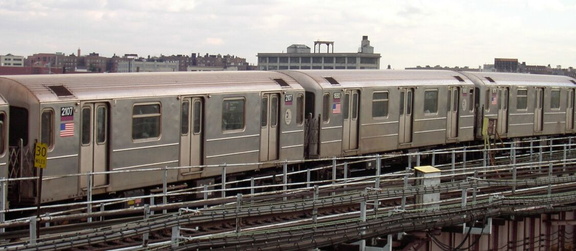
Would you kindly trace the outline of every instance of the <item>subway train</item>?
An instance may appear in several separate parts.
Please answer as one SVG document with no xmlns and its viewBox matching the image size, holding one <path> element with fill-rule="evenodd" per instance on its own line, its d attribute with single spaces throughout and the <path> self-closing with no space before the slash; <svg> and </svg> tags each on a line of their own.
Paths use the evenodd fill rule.
<svg viewBox="0 0 576 251">
<path fill-rule="evenodd" d="M 462 144 L 482 140 L 483 118 L 494 118 L 496 131 L 501 139 L 570 134 L 576 133 L 574 110 L 576 80 L 565 76 L 480 72 L 459 72 L 444 70 L 293 70 L 285 71 L 199 72 L 40 75 L 1 76 L 0 84 L 0 176 L 6 178 L 35 177 L 39 171 L 32 166 L 34 144 L 40 142 L 48 146 L 47 165 L 43 172 L 46 178 L 42 184 L 42 203 L 81 198 L 87 194 L 87 187 L 91 183 L 93 194 L 123 194 L 159 186 L 163 181 L 163 171 L 135 172 L 131 170 L 168 167 L 187 167 L 167 171 L 167 181 L 173 184 L 186 183 L 193 185 L 212 183 L 220 177 L 222 170 L 209 165 L 249 164 L 227 166 L 227 174 L 238 175 L 277 166 L 283 161 L 294 163 L 314 159 L 423 149 L 451 144 Z M 34 204 L 38 195 L 34 181 L 22 180 L 8 183 L 10 205 Z M 86 176 L 70 175 L 95 172 L 90 181 Z"/>
</svg>

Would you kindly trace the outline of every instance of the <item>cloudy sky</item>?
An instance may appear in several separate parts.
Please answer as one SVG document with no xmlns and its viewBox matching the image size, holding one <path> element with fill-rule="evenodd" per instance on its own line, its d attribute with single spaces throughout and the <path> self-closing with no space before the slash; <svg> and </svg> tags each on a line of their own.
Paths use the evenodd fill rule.
<svg viewBox="0 0 576 251">
<path fill-rule="evenodd" d="M 132 53 L 144 56 L 200 53 L 236 55 L 247 59 L 249 63 L 256 64 L 256 53 L 284 52 L 290 44 L 305 44 L 312 48 L 315 40 L 334 41 L 334 52 L 357 52 L 363 35 L 367 35 L 376 52 L 381 54 L 381 68 L 391 65 L 395 70 L 419 65 L 466 66 L 474 68 L 493 61 L 496 57 L 516 58 L 529 64 L 567 67 L 576 65 L 576 1 L 569 0 L 319 0 L 66 0 L 0 0 L 0 54 L 29 55 L 40 52 L 73 54 L 80 48 L 83 54 L 95 52 L 107 57 Z"/>
</svg>

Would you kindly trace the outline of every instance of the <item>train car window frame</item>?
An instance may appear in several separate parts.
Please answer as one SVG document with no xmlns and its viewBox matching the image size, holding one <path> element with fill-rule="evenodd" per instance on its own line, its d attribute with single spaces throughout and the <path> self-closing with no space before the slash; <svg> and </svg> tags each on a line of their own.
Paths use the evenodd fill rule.
<svg viewBox="0 0 576 251">
<path fill-rule="evenodd" d="M 54 128 L 55 118 L 54 114 L 55 114 L 53 109 L 44 109 L 43 111 L 42 109 L 40 128 L 41 128 L 40 143 L 44 143 L 47 144 L 49 149 L 52 149 L 54 145 Z"/>
<path fill-rule="evenodd" d="M 561 90 L 559 89 L 552 89 L 550 93 L 550 108 L 554 110 L 560 110 L 561 106 L 560 97 L 561 99 Z"/>
<path fill-rule="evenodd" d="M 152 103 L 137 103 L 133 105 L 132 114 L 132 139 L 135 141 L 139 141 L 155 139 L 159 139 L 161 134 L 162 114 L 162 108 L 161 103 L 157 102 Z M 153 110 L 148 110 L 151 108 Z"/>
<path fill-rule="evenodd" d="M 239 98 L 227 98 L 223 100 L 222 105 L 222 114 L 221 127 L 223 132 L 225 133 L 242 131 L 245 129 L 246 121 L 246 99 L 243 97 Z M 236 110 L 237 108 L 241 108 L 240 110 Z"/>
<path fill-rule="evenodd" d="M 101 145 L 102 145 L 106 144 L 107 140 L 108 131 L 108 110 L 106 106 L 98 106 L 98 104 L 95 108 L 95 114 L 96 122 L 94 130 L 95 130 L 96 135 L 96 144 Z"/>
<path fill-rule="evenodd" d="M 5 154 L 7 137 L 7 127 L 5 123 L 6 119 L 6 115 L 4 112 L 0 112 L 0 156 L 2 156 Z"/>
<path fill-rule="evenodd" d="M 324 123 L 328 123 L 330 122 L 331 100 L 331 96 L 329 92 L 323 94 L 323 115 L 322 119 Z"/>
<path fill-rule="evenodd" d="M 194 100 L 192 104 L 193 116 L 192 120 L 193 124 L 192 127 L 192 132 L 195 136 L 196 135 L 200 134 L 202 131 L 202 124 L 203 108 L 203 104 L 201 100 Z"/>
<path fill-rule="evenodd" d="M 91 144 L 91 134 L 92 136 L 91 130 L 92 120 L 91 111 L 91 107 L 83 107 L 81 111 L 82 114 L 80 123 L 81 129 L 80 127 L 81 139 L 81 144 L 82 146 L 86 146 Z"/>
<path fill-rule="evenodd" d="M 297 95 L 296 102 L 296 121 L 297 125 L 302 125 L 304 122 L 304 94 L 301 93 Z"/>
<path fill-rule="evenodd" d="M 517 100 L 516 109 L 519 110 L 527 110 L 528 106 L 527 104 L 528 100 L 528 90 L 525 88 L 518 88 L 517 91 Z"/>
<path fill-rule="evenodd" d="M 438 98 L 439 90 L 437 89 L 428 89 L 424 91 L 424 103 L 423 110 L 425 115 L 437 114 L 438 112 Z"/>
<path fill-rule="evenodd" d="M 372 106 L 372 118 L 387 118 L 389 113 L 389 91 L 375 91 L 374 93 L 373 91 Z"/>
</svg>

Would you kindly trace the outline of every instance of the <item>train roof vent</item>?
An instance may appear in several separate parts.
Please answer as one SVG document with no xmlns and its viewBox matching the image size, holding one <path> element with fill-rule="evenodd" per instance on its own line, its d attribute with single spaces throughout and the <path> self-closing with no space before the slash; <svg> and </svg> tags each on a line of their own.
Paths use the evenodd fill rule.
<svg viewBox="0 0 576 251">
<path fill-rule="evenodd" d="M 73 96 L 73 95 L 65 86 L 61 85 L 55 85 L 53 86 L 47 86 L 50 90 L 58 96 L 61 97 Z"/>
<path fill-rule="evenodd" d="M 329 82 L 331 83 L 329 84 L 336 85 L 340 85 L 340 83 L 333 78 L 331 77 L 325 77 L 325 79 Z"/>
<path fill-rule="evenodd" d="M 465 82 L 464 79 L 463 79 L 459 76 L 454 76 L 454 78 L 461 82 Z"/>
<path fill-rule="evenodd" d="M 494 83 L 496 82 L 490 77 L 485 77 L 489 82 Z"/>
<path fill-rule="evenodd" d="M 290 87 L 290 86 L 285 80 L 281 79 L 275 79 L 273 80 L 277 82 L 276 83 L 283 87 Z"/>
<path fill-rule="evenodd" d="M 576 84 L 576 81 L 572 80 L 569 80 L 574 84 Z"/>
</svg>

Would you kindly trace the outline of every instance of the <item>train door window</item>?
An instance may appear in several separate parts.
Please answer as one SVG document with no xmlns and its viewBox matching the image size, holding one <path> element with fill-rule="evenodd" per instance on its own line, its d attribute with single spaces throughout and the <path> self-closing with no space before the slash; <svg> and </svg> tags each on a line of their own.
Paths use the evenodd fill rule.
<svg viewBox="0 0 576 251">
<path fill-rule="evenodd" d="M 5 115 L 4 113 L 0 113 L 0 155 L 3 155 L 5 151 L 6 132 L 5 119 Z"/>
<path fill-rule="evenodd" d="M 240 130 L 244 128 L 245 124 L 245 99 L 228 99 L 223 101 L 222 120 L 222 131 Z"/>
<path fill-rule="evenodd" d="M 427 90 L 425 91 L 424 108 L 424 113 L 427 114 L 437 113 L 438 109 L 438 90 Z"/>
<path fill-rule="evenodd" d="M 356 92 L 352 94 L 352 119 L 356 119 L 358 116 L 358 92 L 357 94 Z"/>
<path fill-rule="evenodd" d="M 96 136 L 97 144 L 103 144 L 106 142 L 107 134 L 107 126 L 108 120 L 107 122 L 108 114 L 107 107 L 103 106 L 98 106 L 96 109 Z"/>
<path fill-rule="evenodd" d="M 519 110 L 526 110 L 527 108 L 528 93 L 527 89 L 518 89 L 517 92 L 517 107 L 515 107 Z"/>
<path fill-rule="evenodd" d="M 181 135 L 187 135 L 189 132 L 189 114 L 190 110 L 189 106 L 189 102 L 190 101 L 186 100 L 182 102 L 181 109 Z"/>
<path fill-rule="evenodd" d="M 342 112 L 344 120 L 349 118 L 349 104 L 350 94 L 348 93 L 347 92 L 344 96 L 342 108 Z"/>
<path fill-rule="evenodd" d="M 330 95 L 329 93 L 325 93 L 323 96 L 323 115 L 322 113 L 323 118 L 323 122 L 328 123 L 330 118 L 330 109 L 331 105 L 330 100 Z"/>
<path fill-rule="evenodd" d="M 375 118 L 387 117 L 388 115 L 389 94 L 386 90 L 386 92 L 374 92 L 373 94 L 372 107 L 372 117 Z"/>
<path fill-rule="evenodd" d="M 273 95 L 271 98 L 271 119 L 270 124 L 271 122 L 271 127 L 276 127 L 278 122 L 278 97 L 277 95 Z"/>
<path fill-rule="evenodd" d="M 485 100 L 484 104 L 485 108 L 484 106 L 486 112 L 488 112 L 490 110 L 491 98 L 491 93 L 489 88 L 488 88 L 485 93 Z"/>
<path fill-rule="evenodd" d="M 468 103 L 469 107 L 469 111 L 472 112 L 474 111 L 474 93 L 475 95 L 474 90 L 475 89 L 471 88 L 469 90 L 469 101 Z"/>
<path fill-rule="evenodd" d="M 551 90 L 551 109 L 560 109 L 560 90 L 558 89 L 553 89 L 555 90 Z"/>
<path fill-rule="evenodd" d="M 135 140 L 141 139 L 156 138 L 160 137 L 161 121 L 161 117 L 160 104 L 141 104 L 133 106 L 132 125 L 132 138 Z"/>
<path fill-rule="evenodd" d="M 54 114 L 53 110 L 45 110 L 42 112 L 41 121 L 41 138 L 40 136 L 41 143 L 43 143 L 47 144 L 50 149 L 53 145 L 54 133 Z"/>
<path fill-rule="evenodd" d="M 268 120 L 267 122 L 268 116 L 268 96 L 264 96 L 261 100 L 261 127 L 266 127 L 268 124 Z"/>
<path fill-rule="evenodd" d="M 296 101 L 296 121 L 298 125 L 302 125 L 304 120 L 304 95 L 302 94 L 298 94 Z"/>
<path fill-rule="evenodd" d="M 202 115 L 202 104 L 201 100 L 194 100 L 193 105 L 193 113 L 194 111 L 193 118 L 193 132 L 194 134 L 198 134 L 201 133 L 202 127 L 201 121 Z"/>
<path fill-rule="evenodd" d="M 82 145 L 89 145 L 91 142 L 91 124 L 92 126 L 91 120 L 92 116 L 91 115 L 91 109 L 90 107 L 86 107 L 82 109 L 81 134 L 81 141 Z"/>
</svg>

